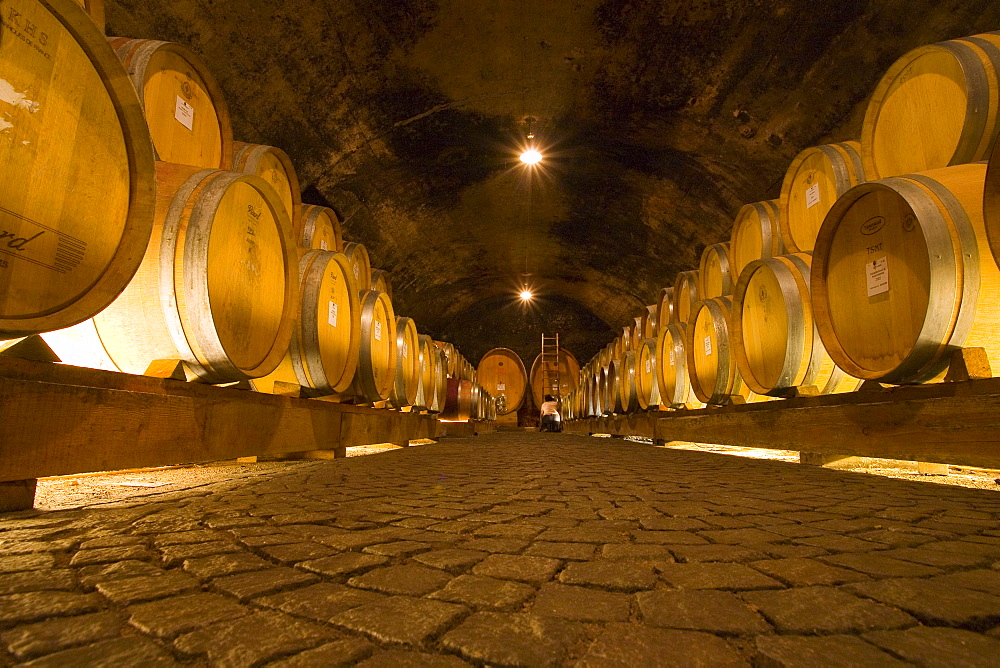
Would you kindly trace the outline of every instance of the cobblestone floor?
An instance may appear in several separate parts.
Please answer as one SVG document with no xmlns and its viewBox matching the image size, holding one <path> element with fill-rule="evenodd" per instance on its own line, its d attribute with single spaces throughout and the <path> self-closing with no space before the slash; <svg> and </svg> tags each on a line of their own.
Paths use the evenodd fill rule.
<svg viewBox="0 0 1000 668">
<path fill-rule="evenodd" d="M 43 666 L 147 665 L 400 666 L 520 665 L 637 666 L 998 665 L 1000 654 L 1000 494 L 742 458 L 561 434 L 505 433 L 334 461 L 293 463 L 277 472 L 84 508 L 0 515 L 0 664 Z"/>
</svg>

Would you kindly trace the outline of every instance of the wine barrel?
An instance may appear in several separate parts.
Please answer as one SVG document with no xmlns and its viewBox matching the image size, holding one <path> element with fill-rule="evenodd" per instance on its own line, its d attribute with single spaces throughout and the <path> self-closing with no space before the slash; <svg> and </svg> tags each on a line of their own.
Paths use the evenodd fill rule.
<svg viewBox="0 0 1000 668">
<path fill-rule="evenodd" d="M 395 385 L 397 358 L 397 342 L 395 316 L 391 302 L 385 294 L 374 290 L 361 290 L 360 294 L 361 312 L 361 340 L 358 365 L 354 379 L 349 391 L 359 403 L 377 403 L 388 400 Z"/>
<path fill-rule="evenodd" d="M 447 359 L 445 353 L 435 345 L 433 351 L 435 382 L 435 386 L 437 391 L 431 411 L 440 413 L 444 408 L 446 403 L 448 390 Z"/>
<path fill-rule="evenodd" d="M 644 309 L 642 314 L 634 317 L 634 324 L 630 329 L 630 341 L 629 350 L 635 352 L 643 339 L 643 334 L 645 330 L 647 313 Z"/>
<path fill-rule="evenodd" d="M 560 347 L 558 363 L 559 379 L 559 395 L 566 395 L 576 387 L 579 379 L 579 364 L 575 357 L 565 348 Z M 535 359 L 531 367 L 529 377 L 532 396 L 536 406 L 541 406 L 544 394 L 550 391 L 543 388 L 541 353 Z"/>
<path fill-rule="evenodd" d="M 601 370 L 599 376 L 598 399 L 600 415 L 610 415 L 619 411 L 618 409 L 616 372 L 618 367 L 614 360 L 608 367 Z"/>
<path fill-rule="evenodd" d="M 687 329 L 686 354 L 691 386 L 698 399 L 710 405 L 727 405 L 735 394 L 749 400 L 749 391 L 742 379 L 732 352 L 730 337 L 732 303 L 730 297 L 718 297 L 700 302 L 695 306 L 691 326 Z"/>
<path fill-rule="evenodd" d="M 505 348 L 494 348 L 486 353 L 480 361 L 477 369 L 479 381 L 497 400 L 497 414 L 504 415 L 516 411 L 522 404 L 525 397 L 527 385 L 527 372 L 519 356 L 512 350 Z"/>
<path fill-rule="evenodd" d="M 799 253 L 758 260 L 750 263 L 741 275 L 733 299 L 731 340 L 733 352 L 743 380 L 753 392 L 781 397 L 795 386 L 814 386 L 821 394 L 854 391 L 860 382 L 837 367 L 827 353 L 815 329 L 809 290 L 811 254 Z"/>
<path fill-rule="evenodd" d="M 337 251 L 343 251 L 342 229 L 339 219 L 333 210 L 322 206 L 304 204 L 300 206 L 300 216 L 301 236 L 298 241 L 299 245 L 304 248 Z"/>
<path fill-rule="evenodd" d="M 744 267 L 754 260 L 781 254 L 783 248 L 781 239 L 779 205 L 779 200 L 768 200 L 744 205 L 737 214 L 733 226 L 730 244 L 730 275 L 738 278 Z"/>
<path fill-rule="evenodd" d="M 155 194 L 153 154 L 140 105 L 122 67 L 99 30 L 76 2 L 63 0 L 42 3 L 31 0 L 8 0 L 4 5 L 5 39 L 0 40 L 4 113 L 0 121 L 0 155 L 4 184 L 0 198 L 0 259 L 4 288 L 0 296 L 0 338 L 10 339 L 77 324 L 99 312 L 120 294 L 138 269 L 152 229 Z M 44 44 L 21 33 L 27 26 L 46 37 Z"/>
<path fill-rule="evenodd" d="M 75 0 L 79 5 L 83 7 L 92 20 L 97 26 L 102 34 L 105 30 L 105 10 L 103 0 Z"/>
<path fill-rule="evenodd" d="M 371 269 L 371 289 L 378 290 L 386 293 L 391 300 L 392 297 L 392 285 L 390 276 L 386 271 L 379 269 Z"/>
<path fill-rule="evenodd" d="M 907 52 L 893 64 L 878 83 L 866 109 L 861 136 L 861 157 L 866 175 L 872 180 L 920 172 L 982 160 L 987 156 L 999 129 L 1000 91 L 998 87 L 1000 60 L 1000 34 L 992 32 L 922 46 Z"/>
<path fill-rule="evenodd" d="M 603 348 L 599 354 L 598 361 L 598 366 L 605 369 L 610 363 L 614 356 L 615 345 L 613 341 Z"/>
<path fill-rule="evenodd" d="M 636 355 L 635 375 L 637 400 L 640 410 L 657 409 L 661 403 L 657 376 L 658 372 L 657 363 L 657 343 L 656 338 L 646 338 Z"/>
<path fill-rule="evenodd" d="M 646 316 L 644 321 L 643 340 L 650 338 L 655 338 L 659 328 L 658 319 L 658 312 L 659 304 L 646 305 Z"/>
<path fill-rule="evenodd" d="M 994 261 L 1000 266 L 1000 142 L 996 142 L 993 149 L 988 165 L 984 187 L 983 209 L 984 221 L 987 238 Z"/>
<path fill-rule="evenodd" d="M 964 346 L 985 348 L 992 368 L 1000 368 L 1000 341 L 996 336 L 1000 322 L 994 302 L 1000 291 L 1000 274 L 989 250 L 982 209 L 986 164 L 956 166 L 862 184 L 846 192 L 830 211 L 820 231 L 814 255 L 811 279 L 814 313 L 822 340 L 834 361 L 852 376 L 892 383 L 911 383 L 933 379 L 945 370 L 952 350 Z"/>
<path fill-rule="evenodd" d="M 289 349 L 276 370 L 261 378 L 251 380 L 252 387 L 259 392 L 273 393 L 276 381 L 292 383 L 314 390 L 313 395 L 339 394 L 348 389 L 354 376 L 358 362 L 361 332 L 361 319 L 359 295 L 348 260 L 341 252 L 311 250 L 302 254 L 299 261 L 299 286 L 301 305 Z"/>
<path fill-rule="evenodd" d="M 157 159 L 166 162 L 216 169 L 230 169 L 233 157 L 233 140 L 228 109 L 218 84 L 200 57 L 183 45 L 157 40 L 110 37 L 109 41 L 124 64 L 142 105 Z"/>
<path fill-rule="evenodd" d="M 351 263 L 356 282 L 361 287 L 370 286 L 372 282 L 372 272 L 369 254 L 367 249 L 363 244 L 351 242 L 345 242 L 343 251 Z"/>
<path fill-rule="evenodd" d="M 430 336 L 423 334 L 418 334 L 418 361 L 419 369 L 417 391 L 417 397 L 413 408 L 420 410 L 429 410 L 432 404 L 435 391 L 434 363 L 430 352 L 434 347 Z"/>
<path fill-rule="evenodd" d="M 397 361 L 394 385 L 391 395 L 391 404 L 397 408 L 412 406 L 417 403 L 417 393 L 420 380 L 420 371 L 419 338 L 415 323 L 412 318 L 396 316 L 395 320 Z"/>
<path fill-rule="evenodd" d="M 447 377 L 457 377 L 459 366 L 459 354 L 454 345 L 449 342 L 439 341 L 434 341 L 435 345 L 441 350 L 444 356 L 445 370 Z"/>
<path fill-rule="evenodd" d="M 193 373 L 206 382 L 221 383 L 261 377 L 275 370 L 288 348 L 299 304 L 297 264 L 288 216 L 272 188 L 257 176 L 156 162 L 158 199 L 149 247 L 135 278 L 115 301 L 93 319 L 101 348 L 75 351 L 71 359 L 56 351 L 67 363 L 102 367 L 90 355 L 107 356 L 121 372 L 142 374 L 155 359 L 179 359 L 187 362 Z"/>
<path fill-rule="evenodd" d="M 657 320 L 658 328 L 656 333 L 657 337 L 659 333 L 666 325 L 676 321 L 674 291 L 674 287 L 663 287 L 660 292 L 657 310 L 658 316 Z"/>
<path fill-rule="evenodd" d="M 827 213 L 837 199 L 849 189 L 866 180 L 859 153 L 860 146 L 858 142 L 851 141 L 807 148 L 796 156 L 785 174 L 779 200 L 779 229 L 786 253 L 813 251 L 818 231 Z"/>
<path fill-rule="evenodd" d="M 637 392 L 636 369 L 636 355 L 634 351 L 627 351 L 622 359 L 616 372 L 618 395 L 617 401 L 623 413 L 633 413 L 639 409 L 639 404 Z"/>
<path fill-rule="evenodd" d="M 233 152 L 232 171 L 257 175 L 270 184 L 275 190 L 284 205 L 292 222 L 293 237 L 296 241 L 302 237 L 301 220 L 301 211 L 302 207 L 299 182 L 294 166 L 285 152 L 277 147 L 240 142 L 233 142 Z"/>
<path fill-rule="evenodd" d="M 698 292 L 701 299 L 707 299 L 719 296 L 727 296 L 732 294 L 736 276 L 731 275 L 729 256 L 729 243 L 709 244 L 702 253 L 698 274 L 699 285 Z"/>
<path fill-rule="evenodd" d="M 693 315 L 693 307 L 700 299 L 698 287 L 699 283 L 698 270 L 680 272 L 674 281 L 674 317 L 677 322 L 689 322 Z"/>
<path fill-rule="evenodd" d="M 440 416 L 440 420 L 451 421 L 467 421 L 472 418 L 473 404 L 473 382 L 457 378 L 448 378 L 446 385 L 446 400 Z"/>
<path fill-rule="evenodd" d="M 661 329 L 656 344 L 657 362 L 657 381 L 661 405 L 671 408 L 699 408 L 705 406 L 693 393 L 688 372 L 686 346 L 687 348 L 687 331 L 690 326 L 686 323 L 672 323 Z"/>
</svg>

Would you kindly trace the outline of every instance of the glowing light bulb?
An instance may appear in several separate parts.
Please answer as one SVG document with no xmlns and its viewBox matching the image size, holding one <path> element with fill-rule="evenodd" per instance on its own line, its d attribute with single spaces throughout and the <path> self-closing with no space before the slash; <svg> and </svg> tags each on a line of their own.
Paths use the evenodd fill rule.
<svg viewBox="0 0 1000 668">
<path fill-rule="evenodd" d="M 520 156 L 520 160 L 526 164 L 532 165 L 537 163 L 541 161 L 543 156 L 537 151 L 533 149 L 523 152 Z"/>
<path fill-rule="evenodd" d="M 529 290 L 525 289 L 520 294 L 520 298 L 524 301 L 528 301 L 532 299 L 533 295 Z"/>
</svg>

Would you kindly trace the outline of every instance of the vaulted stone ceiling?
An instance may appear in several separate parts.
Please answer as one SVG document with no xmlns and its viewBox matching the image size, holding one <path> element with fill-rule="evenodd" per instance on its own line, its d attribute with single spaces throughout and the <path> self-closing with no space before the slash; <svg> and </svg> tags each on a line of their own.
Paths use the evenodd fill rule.
<svg viewBox="0 0 1000 668">
<path fill-rule="evenodd" d="M 397 312 L 414 317 L 421 331 L 455 343 L 474 364 L 491 346 L 511 346 L 529 360 L 537 353 L 539 332 L 557 333 L 583 363 L 681 271 L 695 267 L 705 245 L 728 239 L 733 218 L 741 204 L 777 197 L 785 169 L 797 152 L 811 145 L 858 138 L 867 97 L 894 59 L 921 44 L 1000 28 L 1000 3 L 988 0 L 810 0 L 686 0 L 107 0 L 108 34 L 182 42 L 204 57 L 227 95 L 236 139 L 282 147 L 296 163 L 307 201 L 331 203 L 345 218 L 345 235 L 369 247 L 374 265 L 392 272 Z M 548 157 L 532 178 L 516 159 L 529 125 Z M 540 296 L 529 310 L 517 303 L 514 295 L 525 276 Z"/>
</svg>

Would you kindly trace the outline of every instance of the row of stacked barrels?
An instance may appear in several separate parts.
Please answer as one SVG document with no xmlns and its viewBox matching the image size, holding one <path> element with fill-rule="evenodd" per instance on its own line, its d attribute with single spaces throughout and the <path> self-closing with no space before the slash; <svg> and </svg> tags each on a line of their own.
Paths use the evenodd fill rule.
<svg viewBox="0 0 1000 668">
<path fill-rule="evenodd" d="M 0 162 L 6 171 L 0 197 L 0 337 L 9 342 L 38 333 L 64 363 L 141 375 L 179 361 L 187 379 L 216 384 L 245 384 L 260 392 L 290 393 L 290 385 L 307 396 L 371 405 L 448 413 L 448 381 L 472 380 L 472 367 L 452 346 L 418 333 L 414 320 L 394 314 L 390 275 L 372 267 L 366 247 L 343 240 L 340 220 L 332 209 L 302 203 L 294 165 L 279 147 L 234 142 L 226 103 L 217 82 L 200 57 L 181 44 L 153 40 L 104 36 L 100 0 L 2 0 L 6 39 L 0 42 L 0 61 L 8 65 L 0 83 Z M 492 414 L 491 396 L 476 402 L 475 416 Z"/>
<path fill-rule="evenodd" d="M 479 382 L 496 398 L 496 415 L 505 415 L 517 412 L 530 397 L 533 406 L 540 407 L 546 394 L 554 393 L 555 387 L 550 378 L 546 379 L 545 366 L 558 366 L 558 390 L 552 396 L 569 397 L 578 386 L 580 375 L 580 366 L 575 356 L 563 347 L 559 349 L 557 362 L 543 360 L 542 354 L 537 355 L 528 373 L 519 355 L 513 350 L 501 347 L 490 350 L 481 359 L 477 368 Z M 546 389 L 547 382 L 552 385 Z"/>
<path fill-rule="evenodd" d="M 577 418 L 653 408 L 687 408 L 852 391 L 865 381 L 904 385 L 943 380 L 954 352 L 964 348 L 982 348 L 992 369 L 1000 368 L 1000 141 L 1000 33 L 987 33 L 918 47 L 897 60 L 881 79 L 867 105 L 860 140 L 810 147 L 796 156 L 785 174 L 779 199 L 746 204 L 737 214 L 729 241 L 708 245 L 697 270 L 683 271 L 629 327 L 584 367 L 583 384 L 570 403 Z"/>
</svg>

